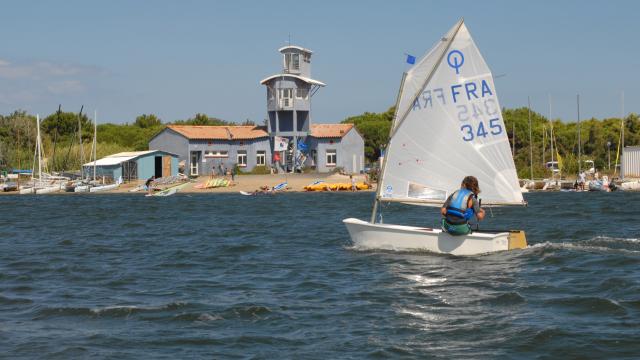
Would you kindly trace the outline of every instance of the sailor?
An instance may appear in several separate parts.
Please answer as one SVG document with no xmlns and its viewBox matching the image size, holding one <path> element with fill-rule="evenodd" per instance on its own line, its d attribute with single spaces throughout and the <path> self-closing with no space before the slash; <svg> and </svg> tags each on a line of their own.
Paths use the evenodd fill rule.
<svg viewBox="0 0 640 360">
<path fill-rule="evenodd" d="M 480 192 L 477 178 L 473 176 L 466 176 L 463 180 L 460 189 L 452 193 L 446 200 L 441 209 L 441 213 L 443 217 L 442 222 L 442 229 L 452 235 L 465 235 L 471 233 L 471 227 L 468 222 L 475 216 L 479 222 L 485 218 L 485 211 L 481 208 L 477 197 Z"/>
</svg>

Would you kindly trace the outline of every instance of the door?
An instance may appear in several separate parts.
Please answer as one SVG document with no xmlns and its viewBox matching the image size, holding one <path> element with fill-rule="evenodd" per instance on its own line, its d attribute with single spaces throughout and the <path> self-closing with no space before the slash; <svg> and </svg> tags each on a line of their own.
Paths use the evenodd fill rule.
<svg viewBox="0 0 640 360">
<path fill-rule="evenodd" d="M 156 156 L 154 160 L 155 160 L 154 165 L 154 174 L 155 178 L 161 178 L 162 176 L 162 157 L 160 156 Z"/>
<path fill-rule="evenodd" d="M 168 177 L 172 175 L 171 173 L 171 169 L 172 157 L 170 156 L 163 156 L 162 161 L 162 176 L 164 177 Z"/>
<path fill-rule="evenodd" d="M 198 176 L 199 174 L 200 151 L 193 151 L 191 152 L 190 163 L 190 175 L 193 176 Z"/>
</svg>

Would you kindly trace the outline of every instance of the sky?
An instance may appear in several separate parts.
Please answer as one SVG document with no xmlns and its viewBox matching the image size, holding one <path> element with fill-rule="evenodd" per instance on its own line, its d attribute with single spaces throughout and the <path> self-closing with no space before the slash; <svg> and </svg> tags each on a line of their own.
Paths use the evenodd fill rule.
<svg viewBox="0 0 640 360">
<path fill-rule="evenodd" d="M 532 109 L 548 116 L 551 98 L 551 116 L 566 121 L 576 121 L 576 94 L 580 94 L 580 118 L 620 116 L 624 91 L 624 113 L 640 112 L 640 29 L 637 25 L 640 3 L 636 1 L 344 1 L 120 1 L 0 1 L 0 115 L 19 109 L 44 115 L 56 112 L 59 103 L 65 111 L 77 112 L 83 104 L 86 112 L 98 112 L 98 122 L 132 123 L 137 115 L 154 113 L 166 122 L 193 117 L 196 112 L 238 123 L 249 119 L 259 123 L 266 117 L 266 90 L 259 80 L 280 72 L 283 60 L 277 49 L 289 43 L 312 49 L 312 77 L 327 84 L 312 99 L 312 120 L 317 123 L 336 123 L 364 112 L 382 112 L 394 104 L 403 70 L 408 70 L 404 53 L 422 56 L 461 16 L 496 78 L 496 88 L 502 107 L 525 107 L 530 96 Z"/>
</svg>

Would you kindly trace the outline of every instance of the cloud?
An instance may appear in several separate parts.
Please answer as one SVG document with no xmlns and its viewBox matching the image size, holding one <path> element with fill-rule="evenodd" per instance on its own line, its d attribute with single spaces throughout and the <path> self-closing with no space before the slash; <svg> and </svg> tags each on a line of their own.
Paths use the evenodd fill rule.
<svg viewBox="0 0 640 360">
<path fill-rule="evenodd" d="M 86 75 L 98 74 L 103 72 L 99 68 L 90 66 L 60 63 L 55 63 L 46 61 L 28 62 L 16 64 L 4 59 L 0 59 L 0 78 L 11 79 L 17 79 L 42 80 L 50 78 Z"/>
<path fill-rule="evenodd" d="M 47 85 L 47 89 L 49 93 L 56 95 L 66 94 L 71 93 L 80 93 L 84 92 L 86 88 L 83 83 L 77 80 L 66 80 L 62 81 L 59 81 L 51 83 Z"/>
</svg>

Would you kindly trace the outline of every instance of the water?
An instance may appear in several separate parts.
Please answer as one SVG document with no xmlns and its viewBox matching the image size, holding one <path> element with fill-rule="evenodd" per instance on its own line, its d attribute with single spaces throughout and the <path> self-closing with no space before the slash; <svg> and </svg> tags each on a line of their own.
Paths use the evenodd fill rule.
<svg viewBox="0 0 640 360">
<path fill-rule="evenodd" d="M 351 248 L 341 219 L 348 217 L 369 218 L 372 193 L 322 194 L 285 194 L 273 197 L 245 197 L 237 195 L 177 195 L 165 198 L 147 198 L 137 195 L 1 196 L 0 206 L 0 353 L 10 358 L 259 358 L 528 358 L 638 358 L 640 354 L 640 193 L 529 193 L 530 207 L 495 211 L 485 226 L 525 228 L 531 246 L 526 250 L 472 257 L 457 257 L 427 254 L 359 251 Z M 438 210 L 395 205 L 383 209 L 384 222 L 434 226 Z"/>
</svg>

